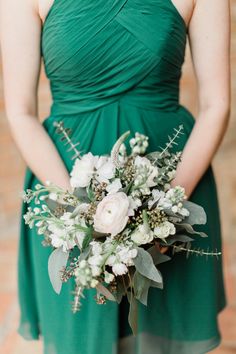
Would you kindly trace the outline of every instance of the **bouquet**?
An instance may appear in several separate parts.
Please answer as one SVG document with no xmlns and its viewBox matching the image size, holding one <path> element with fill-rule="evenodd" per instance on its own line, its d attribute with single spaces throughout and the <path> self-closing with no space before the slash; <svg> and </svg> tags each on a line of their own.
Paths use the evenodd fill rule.
<svg viewBox="0 0 236 354">
<path fill-rule="evenodd" d="M 126 132 L 118 139 L 111 151 L 110 155 L 96 156 L 90 152 L 83 155 L 76 149 L 78 144 L 73 144 L 62 122 L 55 122 L 57 131 L 75 152 L 75 161 L 69 177 L 72 191 L 66 191 L 49 182 L 45 185 L 37 184 L 34 190 L 28 189 L 22 193 L 24 202 L 35 204 L 29 206 L 24 216 L 25 222 L 31 228 L 36 226 L 38 234 L 43 235 L 43 245 L 53 247 L 48 263 L 49 276 L 54 289 L 59 295 L 62 283 L 73 277 L 75 286 L 74 292 L 73 311 L 79 311 L 85 289 L 96 289 L 95 301 L 99 304 L 104 304 L 107 300 L 121 302 L 123 296 L 127 296 L 130 306 L 128 321 L 133 331 L 136 334 L 137 312 L 137 300 L 146 306 L 148 302 L 148 292 L 150 287 L 163 288 L 162 275 L 158 269 L 158 264 L 171 260 L 170 256 L 177 252 L 193 254 L 219 256 L 219 252 L 210 252 L 192 248 L 192 243 L 196 237 L 208 237 L 202 232 L 197 232 L 192 225 L 206 224 L 206 215 L 202 207 L 186 199 L 185 190 L 182 186 L 171 187 L 171 182 L 174 178 L 177 166 L 181 158 L 181 152 L 172 152 L 172 147 L 183 132 L 183 126 L 178 127 L 161 150 L 146 154 L 148 143 L 148 137 L 137 132 L 129 141 L 129 146 L 124 145 L 130 133 Z"/>
</svg>

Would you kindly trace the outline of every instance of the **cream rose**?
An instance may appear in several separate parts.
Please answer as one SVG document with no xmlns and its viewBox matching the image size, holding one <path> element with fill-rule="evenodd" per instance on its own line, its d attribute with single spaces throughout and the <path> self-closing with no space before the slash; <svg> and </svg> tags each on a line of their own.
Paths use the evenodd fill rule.
<svg viewBox="0 0 236 354">
<path fill-rule="evenodd" d="M 131 238 L 134 243 L 138 245 L 141 245 L 149 243 L 153 240 L 154 236 L 153 235 L 153 231 L 151 231 L 147 225 L 143 224 L 142 224 L 138 226 L 131 235 Z"/>
<path fill-rule="evenodd" d="M 154 231 L 155 237 L 162 239 L 164 239 L 168 237 L 170 235 L 174 235 L 176 232 L 175 225 L 168 221 L 164 221 L 163 223 L 156 227 L 155 227 Z"/>
<path fill-rule="evenodd" d="M 129 200 L 127 196 L 124 192 L 113 193 L 108 195 L 98 204 L 94 218 L 94 229 L 99 232 L 111 234 L 113 237 L 119 233 L 124 229 L 126 225 L 128 220 Z"/>
</svg>

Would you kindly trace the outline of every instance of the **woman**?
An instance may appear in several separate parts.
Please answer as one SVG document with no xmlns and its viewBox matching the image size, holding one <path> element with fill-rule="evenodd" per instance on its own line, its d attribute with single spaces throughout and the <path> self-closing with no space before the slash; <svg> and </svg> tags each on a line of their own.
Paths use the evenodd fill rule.
<svg viewBox="0 0 236 354">
<path fill-rule="evenodd" d="M 229 39 L 230 35 L 229 0 L 99 0 L 95 1 L 83 0 L 10 0 L 2 2 L 1 20 L 2 48 L 6 110 L 14 138 L 28 166 L 25 177 L 24 188 L 33 188 L 39 182 L 44 183 L 49 180 L 64 188 L 69 188 L 69 175 L 72 165 L 71 155 L 62 143 L 53 125 L 54 121 L 63 120 L 65 126 L 72 129 L 72 140 L 80 142 L 80 150 L 97 154 L 108 153 L 118 137 L 127 129 L 149 135 L 150 151 L 164 145 L 167 137 L 178 125 L 183 124 L 184 130 L 177 149 L 184 149 L 182 161 L 179 165 L 173 185 L 184 185 L 189 199 L 201 204 L 207 212 L 208 224 L 200 228 L 210 237 L 195 240 L 197 247 L 221 250 L 220 223 L 217 196 L 211 162 L 225 132 L 229 117 L 230 97 Z M 54 293 L 47 275 L 47 261 L 50 250 L 41 246 L 41 240 L 36 231 L 25 226 L 21 216 L 21 228 L 19 252 L 19 298 L 21 313 L 19 333 L 27 339 L 36 339 L 42 334 L 45 354 L 155 354 L 197 354 L 209 352 L 221 342 L 217 322 L 217 315 L 225 307 L 225 300 L 221 260 L 191 257 L 188 261 L 183 254 L 175 255 L 173 261 L 160 265 L 166 285 L 163 290 L 151 288 L 147 307 L 139 305 L 138 336 L 132 336 L 127 321 L 127 302 L 123 301 L 120 305 L 111 302 L 101 307 L 95 303 L 93 291 L 87 292 L 80 312 L 73 316 L 70 306 L 73 286 L 72 282 L 65 283 L 60 297 Z M 198 84 L 199 112 L 196 123 L 191 113 L 179 103 L 179 83 L 185 52 L 187 36 L 190 43 L 192 57 Z M 53 99 L 50 114 L 41 125 L 37 119 L 37 91 L 41 56 L 44 61 Z M 27 206 L 22 205 L 22 215 Z"/>
</svg>

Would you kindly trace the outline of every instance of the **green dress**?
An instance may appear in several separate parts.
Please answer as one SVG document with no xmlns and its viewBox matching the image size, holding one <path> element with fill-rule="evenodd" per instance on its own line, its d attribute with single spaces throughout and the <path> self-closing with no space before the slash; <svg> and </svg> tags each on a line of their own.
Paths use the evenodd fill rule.
<svg viewBox="0 0 236 354">
<path fill-rule="evenodd" d="M 41 44 L 42 55 L 49 80 L 53 99 L 50 114 L 42 124 L 53 141 L 69 171 L 73 165 L 72 155 L 60 140 L 60 136 L 56 132 L 52 122 L 63 120 L 65 126 L 72 129 L 72 141 L 80 141 L 79 149 L 85 153 L 89 151 L 95 154 L 109 153 L 114 143 L 123 132 L 130 130 L 132 134 L 137 131 L 149 136 L 149 151 L 153 151 L 164 145 L 169 134 L 182 123 L 184 127 L 184 133 L 179 140 L 177 150 L 183 148 L 194 124 L 194 117 L 179 101 L 179 83 L 185 55 L 186 41 L 188 30 L 183 19 L 171 0 L 55 0 L 48 14 L 42 31 Z M 44 354 L 199 354 L 207 352 L 221 343 L 216 316 L 225 307 L 225 298 L 221 259 L 191 256 L 188 260 L 182 252 L 175 255 L 172 261 L 159 265 L 164 279 L 164 289 L 150 288 L 147 307 L 140 304 L 138 310 L 138 335 L 133 337 L 127 321 L 128 307 L 125 299 L 120 305 L 110 302 L 100 306 L 94 301 L 95 290 L 87 290 L 80 312 L 73 314 L 71 308 L 73 281 L 64 284 L 60 296 L 54 292 L 50 283 L 47 270 L 47 262 L 51 249 L 41 245 L 42 237 L 25 225 L 21 215 L 21 222 L 18 267 L 19 300 L 21 313 L 19 333 L 28 339 L 44 338 Z M 198 227 L 210 237 L 196 239 L 196 247 L 221 251 L 221 236 L 217 194 L 213 172 L 210 166 L 190 198 L 205 208 L 208 219 L 207 225 Z M 33 188 L 39 181 L 27 166 L 23 188 Z M 22 203 L 22 216 L 26 211 L 27 205 Z"/>
</svg>

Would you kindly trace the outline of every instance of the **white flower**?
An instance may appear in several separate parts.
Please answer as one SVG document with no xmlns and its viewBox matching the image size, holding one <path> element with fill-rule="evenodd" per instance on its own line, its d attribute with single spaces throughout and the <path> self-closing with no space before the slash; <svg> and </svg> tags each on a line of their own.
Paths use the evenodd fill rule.
<svg viewBox="0 0 236 354">
<path fill-rule="evenodd" d="M 158 189 L 153 189 L 152 192 L 152 200 L 151 198 L 148 202 L 148 207 L 150 208 L 162 198 L 164 198 L 165 194 L 163 191 L 159 191 Z"/>
<path fill-rule="evenodd" d="M 121 190 L 122 186 L 121 182 L 119 178 L 117 178 L 109 184 L 107 185 L 106 189 L 108 193 L 109 194 L 118 192 L 120 188 Z"/>
<path fill-rule="evenodd" d="M 104 233 L 109 233 L 114 236 L 121 232 L 125 227 L 127 223 L 128 219 L 129 200 L 126 194 L 122 192 L 118 192 L 106 196 L 98 205 L 94 217 L 94 229 L 99 232 Z"/>
<path fill-rule="evenodd" d="M 89 153 L 82 156 L 82 158 L 77 158 L 70 174 L 71 178 L 70 181 L 71 186 L 75 188 L 78 187 L 86 187 L 89 185 L 94 172 L 95 166 L 98 160 L 98 156 L 94 156 L 90 151 Z"/>
<path fill-rule="evenodd" d="M 141 206 L 142 203 L 140 199 L 139 198 L 131 197 L 133 196 L 128 196 L 129 201 L 129 205 L 128 216 L 133 216 L 134 214 L 134 210 L 135 210 L 140 206 Z"/>
<path fill-rule="evenodd" d="M 92 279 L 90 283 L 90 285 L 93 289 L 94 288 L 98 285 L 99 281 L 95 279 Z"/>
<path fill-rule="evenodd" d="M 110 179 L 114 177 L 115 171 L 115 166 L 111 161 L 110 157 L 102 156 L 95 156 L 90 152 L 82 156 L 82 158 L 77 158 L 70 174 L 71 178 L 70 181 L 71 186 L 75 188 L 78 187 L 86 187 L 90 184 L 91 178 L 95 177 L 99 183 L 104 182 L 108 183 Z"/>
<path fill-rule="evenodd" d="M 156 227 L 155 226 L 154 233 L 155 237 L 162 239 L 164 239 L 168 237 L 169 235 L 173 235 L 177 232 L 176 231 L 174 224 L 173 224 L 168 221 L 164 221 L 163 223 Z"/>
<path fill-rule="evenodd" d="M 92 253 L 97 256 L 98 254 L 99 256 L 102 252 L 102 246 L 100 242 L 96 241 L 91 241 L 90 244 L 91 247 L 92 245 Z"/>
<path fill-rule="evenodd" d="M 76 215 L 79 214 L 87 212 L 88 209 L 90 205 L 89 203 L 80 203 L 76 208 L 74 211 L 75 212 L 76 210 Z"/>
<path fill-rule="evenodd" d="M 114 255 L 110 255 L 106 261 L 106 265 L 113 266 L 115 264 L 116 260 L 116 256 Z"/>
<path fill-rule="evenodd" d="M 88 263 L 92 266 L 100 266 L 103 260 L 103 257 L 100 255 L 95 255 L 88 258 Z"/>
<path fill-rule="evenodd" d="M 144 224 L 140 224 L 131 235 L 131 238 L 134 243 L 138 245 L 146 244 L 151 242 L 152 241 L 154 237 L 153 233 L 148 226 L 149 225 Z"/>
<path fill-rule="evenodd" d="M 135 249 L 130 250 L 129 248 L 124 246 L 125 247 L 121 247 L 120 251 L 117 252 L 117 256 L 118 256 L 120 261 L 127 265 L 129 264 L 131 259 L 136 257 L 137 255 L 137 250 Z"/>
<path fill-rule="evenodd" d="M 114 176 L 115 172 L 115 166 L 112 162 L 110 158 L 105 156 L 101 156 L 98 160 L 95 167 L 96 167 L 96 178 L 100 183 L 104 182 L 108 183 L 109 181 L 110 178 L 111 180 Z"/>
<path fill-rule="evenodd" d="M 186 208 L 182 208 L 177 212 L 180 214 L 185 217 L 189 216 L 190 214 L 189 210 L 186 209 Z"/>
<path fill-rule="evenodd" d="M 71 212 L 66 212 L 59 218 L 62 220 L 63 220 L 65 225 L 68 226 L 73 226 L 75 222 L 75 219 L 73 218 L 71 218 Z"/>
<path fill-rule="evenodd" d="M 134 163 L 137 168 L 137 175 L 144 170 L 146 170 L 147 176 L 147 178 L 146 183 L 147 187 L 152 187 L 156 185 L 156 183 L 154 180 L 158 175 L 158 169 L 157 167 L 152 165 L 149 159 L 145 157 L 136 156 Z"/>
<path fill-rule="evenodd" d="M 104 276 L 104 278 L 105 282 L 109 284 L 110 283 L 114 280 L 114 274 L 110 273 L 106 271 L 104 273 L 105 278 Z"/>
<path fill-rule="evenodd" d="M 126 273 L 127 273 L 128 269 L 126 265 L 122 263 L 117 263 L 113 265 L 112 268 L 113 273 L 117 276 L 118 275 L 122 275 Z"/>
<path fill-rule="evenodd" d="M 54 201 L 57 201 L 58 197 L 57 193 L 53 192 L 50 192 L 48 196 L 49 198 L 50 199 Z"/>
<path fill-rule="evenodd" d="M 51 222 L 49 221 L 51 220 L 47 221 L 48 225 L 48 229 L 51 233 L 49 235 L 53 247 L 54 246 L 56 248 L 63 247 L 63 251 L 65 252 L 71 249 L 75 246 L 75 242 L 73 238 L 72 240 L 67 233 L 67 229 L 62 225 L 58 225 L 53 222 Z"/>
<path fill-rule="evenodd" d="M 91 271 L 93 276 L 96 277 L 100 275 L 101 273 L 101 268 L 95 265 L 94 265 L 92 266 L 91 267 Z"/>
</svg>

